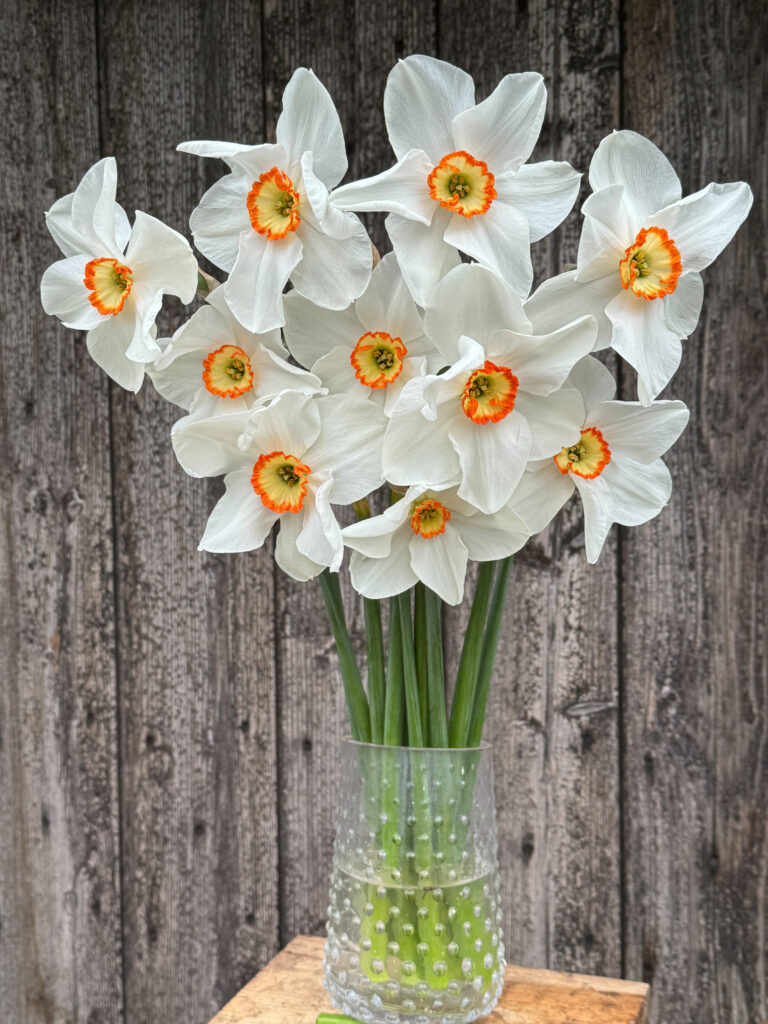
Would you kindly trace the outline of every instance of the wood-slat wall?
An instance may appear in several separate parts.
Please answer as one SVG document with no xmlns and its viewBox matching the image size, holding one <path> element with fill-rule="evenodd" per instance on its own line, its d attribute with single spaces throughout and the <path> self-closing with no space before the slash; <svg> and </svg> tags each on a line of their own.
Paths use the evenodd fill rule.
<svg viewBox="0 0 768 1024">
<path fill-rule="evenodd" d="M 198 554 L 196 545 L 220 485 L 187 479 L 173 459 L 168 434 L 175 412 L 146 387 L 137 398 L 110 386 L 85 353 L 83 340 L 43 315 L 37 296 L 39 276 L 56 255 L 41 213 L 104 153 L 118 157 L 120 200 L 186 231 L 189 212 L 220 170 L 174 151 L 178 140 L 207 137 L 257 142 L 272 135 L 284 84 L 297 64 L 312 66 L 338 102 L 355 178 L 390 165 L 380 100 L 388 71 L 398 56 L 430 52 L 467 68 L 484 96 L 506 71 L 540 69 L 550 86 L 548 116 L 536 157 L 567 159 L 583 171 L 597 142 L 615 126 L 647 133 L 671 156 L 689 192 L 713 180 L 748 179 L 757 195 L 752 217 L 706 279 L 706 309 L 671 391 L 691 405 L 692 424 L 668 460 L 676 483 L 671 506 L 653 524 L 612 534 L 598 567 L 585 565 L 580 511 L 573 506 L 517 559 L 488 725 L 497 752 L 499 817 L 510 958 L 521 964 L 633 977 L 653 982 L 653 1024 L 767 1024 L 768 772 L 765 491 L 768 466 L 766 319 L 766 8 L 761 2 L 581 0 L 392 1 L 386 4 L 228 0 L 4 0 L 0 5 L 1 92 L 0 438 L 0 1008 L 8 1024 L 201 1024 L 279 948 L 299 931 L 322 931 L 333 829 L 335 743 L 345 730 L 341 689 L 318 589 L 295 584 L 274 570 L 270 550 L 235 558 Z M 577 214 L 534 250 L 536 271 L 551 274 L 574 257 L 580 224 Z M 447 614 L 451 660 L 466 611 Z M 347 608 L 358 645 L 362 640 L 361 607 L 350 593 Z M 368 218 L 378 244 L 387 244 L 378 219 Z M 181 312 L 169 304 L 165 330 Z"/>
</svg>

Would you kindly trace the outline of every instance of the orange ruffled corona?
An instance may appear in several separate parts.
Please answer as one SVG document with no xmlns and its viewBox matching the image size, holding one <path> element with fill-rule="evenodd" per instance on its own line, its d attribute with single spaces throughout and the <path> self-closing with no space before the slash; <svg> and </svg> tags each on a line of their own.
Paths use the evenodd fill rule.
<svg viewBox="0 0 768 1024">
<path fill-rule="evenodd" d="M 247 198 L 247 206 L 252 227 L 259 233 L 271 240 L 278 240 L 286 237 L 289 232 L 296 230 L 300 223 L 299 204 L 299 196 L 290 178 L 274 166 L 271 170 L 260 175 L 258 180 L 254 182 Z"/>
<path fill-rule="evenodd" d="M 513 410 L 519 385 L 518 379 L 509 368 L 498 366 L 487 359 L 483 367 L 475 370 L 468 379 L 461 397 L 461 402 L 464 413 L 476 424 L 484 424 L 501 420 Z"/>
<path fill-rule="evenodd" d="M 597 428 L 592 427 L 582 430 L 580 439 L 574 446 L 564 447 L 558 455 L 554 456 L 554 461 L 563 476 L 569 472 L 585 479 L 593 479 L 600 475 L 610 461 L 611 457 L 610 449 L 601 432 Z"/>
<path fill-rule="evenodd" d="M 85 267 L 84 284 L 89 291 L 88 300 L 103 315 L 116 315 L 121 312 L 132 287 L 132 272 L 130 268 L 121 264 L 115 258 L 98 258 L 88 262 Z"/>
<path fill-rule="evenodd" d="M 301 510 L 307 490 L 307 478 L 311 472 L 310 467 L 302 463 L 294 455 L 287 455 L 281 451 L 275 451 L 260 456 L 254 466 L 251 478 L 252 487 L 259 496 L 266 507 L 277 513 L 291 512 L 296 513 Z"/>
<path fill-rule="evenodd" d="M 446 523 L 451 519 L 451 511 L 437 500 L 428 499 L 418 502 L 414 507 L 410 521 L 413 532 L 427 539 L 431 539 L 445 532 Z"/>
<path fill-rule="evenodd" d="M 445 208 L 466 217 L 484 214 L 498 194 L 494 188 L 495 178 L 484 161 L 476 159 L 464 151 L 458 151 L 445 156 L 428 176 L 429 195 Z"/>
<path fill-rule="evenodd" d="M 619 264 L 622 285 L 625 290 L 630 289 L 637 295 L 647 300 L 652 300 L 672 293 L 682 272 L 682 264 L 679 251 L 665 229 L 657 227 L 641 229 L 632 245 L 625 250 L 625 256 Z"/>
<path fill-rule="evenodd" d="M 225 345 L 210 353 L 204 360 L 202 378 L 206 389 L 214 395 L 225 398 L 237 398 L 252 389 L 254 376 L 250 361 L 244 350 L 237 346 Z"/>
<path fill-rule="evenodd" d="M 351 354 L 350 361 L 355 371 L 356 378 L 364 385 L 373 389 L 384 389 L 397 378 L 403 369 L 403 360 L 408 351 L 400 338 L 393 338 L 386 332 L 368 332 L 360 338 Z"/>
</svg>

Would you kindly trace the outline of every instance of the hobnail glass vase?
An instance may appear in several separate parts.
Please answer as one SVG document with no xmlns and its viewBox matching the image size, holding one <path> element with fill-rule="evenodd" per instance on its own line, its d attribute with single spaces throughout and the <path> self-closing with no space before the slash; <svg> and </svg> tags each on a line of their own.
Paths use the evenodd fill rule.
<svg viewBox="0 0 768 1024">
<path fill-rule="evenodd" d="M 324 966 L 325 983 L 335 1008 L 367 1024 L 465 1024 L 489 1013 L 499 998 L 504 981 L 504 956 L 491 750 L 487 747 L 458 750 L 381 746 L 345 740 L 341 749 L 341 774 Z"/>
</svg>

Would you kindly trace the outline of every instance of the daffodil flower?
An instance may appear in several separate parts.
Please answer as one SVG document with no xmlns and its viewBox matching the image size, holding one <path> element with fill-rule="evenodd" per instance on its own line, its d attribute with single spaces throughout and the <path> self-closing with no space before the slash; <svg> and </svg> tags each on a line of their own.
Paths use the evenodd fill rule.
<svg viewBox="0 0 768 1024">
<path fill-rule="evenodd" d="M 115 201 L 117 173 L 115 158 L 105 157 L 86 173 L 75 192 L 57 200 L 45 216 L 48 229 L 66 257 L 45 270 L 41 283 L 41 301 L 46 312 L 57 316 L 67 327 L 87 331 L 87 348 L 94 361 L 120 386 L 137 392 L 142 384 L 146 364 L 153 362 L 162 352 L 155 338 L 155 322 L 164 294 L 173 294 L 186 303 L 193 300 L 197 285 L 197 263 L 188 243 L 179 233 L 147 214 L 137 211 L 133 230 L 123 209 Z"/>
<path fill-rule="evenodd" d="M 476 265 L 463 265 L 452 270 L 437 286 L 425 310 L 425 332 L 450 365 L 443 373 L 414 378 L 406 384 L 387 428 L 384 451 L 384 473 L 396 485 L 409 485 L 417 481 L 427 486 L 459 484 L 458 495 L 488 515 L 500 510 L 510 499 L 530 460 L 555 455 L 563 445 L 562 437 L 577 442 L 584 408 L 577 390 L 562 387 L 575 363 L 593 348 L 596 332 L 595 319 L 589 316 L 547 335 L 533 336 L 521 302 L 513 289 L 490 271 Z"/>
<path fill-rule="evenodd" d="M 391 415 L 405 382 L 429 369 L 436 370 L 446 363 L 435 347 L 424 336 L 422 317 L 403 279 L 395 255 L 390 253 L 382 259 L 374 269 L 366 292 L 346 309 L 340 311 L 324 310 L 294 292 L 285 297 L 286 322 L 284 332 L 286 343 L 294 358 L 318 376 L 330 392 L 368 398 L 382 405 L 387 415 Z"/>
<path fill-rule="evenodd" d="M 315 397 L 288 391 L 266 406 L 196 422 L 185 431 L 182 465 L 190 475 L 206 476 L 224 473 L 225 493 L 212 512 L 199 548 L 213 552 L 239 552 L 261 547 L 275 522 L 281 523 L 274 552 L 277 563 L 293 578 L 304 581 L 318 575 L 325 566 L 337 572 L 344 552 L 341 530 L 331 505 L 350 504 L 362 498 L 382 484 L 381 453 L 385 422 L 384 413 L 369 402 L 338 395 Z"/>
<path fill-rule="evenodd" d="M 544 282 L 529 299 L 525 310 L 538 329 L 551 330 L 566 318 L 591 313 L 599 318 L 598 349 L 610 345 L 638 372 L 638 398 L 646 405 L 663 390 L 678 368 L 682 353 L 681 340 L 690 335 L 698 323 L 703 297 L 703 283 L 699 272 L 710 264 L 726 246 L 748 214 L 753 198 L 747 183 L 711 184 L 684 199 L 679 179 L 667 158 L 653 143 L 632 131 L 619 131 L 601 141 L 591 163 L 589 177 L 593 192 L 581 207 L 585 217 L 579 248 L 577 268 Z"/>
<path fill-rule="evenodd" d="M 148 373 L 155 387 L 163 397 L 189 411 L 191 420 L 243 411 L 267 401 L 288 390 L 311 394 L 321 390 L 321 381 L 314 375 L 287 362 L 288 353 L 282 343 L 278 328 L 260 335 L 246 330 L 232 314 L 222 287 L 216 287 L 207 297 L 206 301 L 174 335 Z M 177 423 L 174 429 L 177 434 L 183 428 Z"/>
<path fill-rule="evenodd" d="M 579 438 L 575 443 L 565 439 L 561 451 L 552 458 L 531 464 L 512 498 L 511 507 L 517 511 L 534 534 L 547 525 L 576 489 L 584 507 L 585 544 L 588 562 L 595 563 L 613 522 L 628 526 L 640 525 L 655 517 L 668 502 L 672 487 L 671 476 L 661 457 L 679 437 L 688 422 L 689 411 L 681 401 L 657 401 L 646 407 L 638 402 L 614 401 L 615 383 L 611 373 L 595 357 L 587 357 L 574 368 L 568 382 L 582 394 L 585 410 Z"/>
<path fill-rule="evenodd" d="M 459 497 L 456 488 L 430 489 L 416 485 L 409 488 L 403 497 L 380 515 L 354 523 L 342 531 L 345 545 L 353 549 L 350 564 L 350 577 L 356 590 L 367 598 L 383 598 L 404 592 L 420 580 L 449 604 L 458 605 L 463 598 L 467 560 L 492 561 L 506 557 L 518 551 L 528 540 L 530 532 L 523 520 L 511 508 L 504 508 L 492 515 L 486 515 Z"/>
<path fill-rule="evenodd" d="M 526 163 L 539 135 L 546 107 L 546 89 L 542 77 L 537 73 L 507 74 L 488 98 L 476 105 L 473 80 L 467 73 L 447 63 L 421 54 L 402 59 L 390 72 L 383 100 L 389 138 L 398 160 L 395 166 L 376 176 L 340 187 L 332 194 L 331 204 L 345 210 L 388 211 L 387 229 L 406 280 L 416 301 L 423 306 L 440 278 L 459 262 L 458 249 L 499 273 L 524 298 L 533 284 L 529 244 L 545 236 L 563 220 L 576 198 L 581 177 L 567 162 Z"/>
<path fill-rule="evenodd" d="M 329 189 L 338 183 L 348 166 L 339 116 L 326 89 L 309 69 L 301 68 L 294 73 L 283 94 L 283 108 L 276 127 L 276 143 L 253 146 L 222 142 L 185 142 L 177 148 L 184 152 L 223 159 L 232 170 L 207 191 L 189 219 L 197 248 L 218 267 L 230 274 L 223 287 L 233 313 L 249 331 L 264 333 L 284 324 L 282 291 L 290 278 L 296 291 L 323 308 L 342 309 L 363 292 L 370 277 L 373 256 L 369 239 L 358 218 L 328 205 Z"/>
</svg>

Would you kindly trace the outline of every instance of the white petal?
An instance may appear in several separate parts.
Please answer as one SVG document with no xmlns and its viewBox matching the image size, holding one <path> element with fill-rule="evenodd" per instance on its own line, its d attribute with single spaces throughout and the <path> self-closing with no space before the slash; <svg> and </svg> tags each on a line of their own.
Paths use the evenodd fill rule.
<svg viewBox="0 0 768 1024">
<path fill-rule="evenodd" d="M 174 359 L 161 369 L 150 367 L 147 371 L 155 388 L 163 398 L 187 410 L 191 408 L 194 398 L 203 386 L 202 377 L 202 358 L 198 352 L 186 352 Z"/>
<path fill-rule="evenodd" d="M 134 332 L 126 353 L 129 359 L 151 364 L 162 354 L 155 336 L 155 320 L 162 306 L 163 291 L 150 281 L 137 280 L 123 310 L 118 316 L 123 318 L 130 308 L 134 321 Z"/>
<path fill-rule="evenodd" d="M 356 307 L 351 305 L 344 310 L 327 310 L 317 306 L 308 299 L 293 291 L 284 298 L 285 325 L 284 330 L 286 343 L 293 357 L 305 367 L 312 367 L 321 358 L 337 347 L 344 348 L 349 355 L 359 339 L 365 332 L 355 311 Z"/>
<path fill-rule="evenodd" d="M 358 500 L 378 487 L 383 481 L 381 462 L 383 440 L 387 421 L 381 408 L 368 400 L 351 398 L 346 395 L 330 395 L 315 400 L 321 423 L 320 434 L 303 456 L 314 471 L 330 470 L 335 478 L 330 498 L 334 503 L 345 504 Z"/>
<path fill-rule="evenodd" d="M 410 380 L 425 376 L 428 372 L 428 360 L 422 356 L 406 357 L 403 362 L 403 367 L 397 378 L 384 389 L 384 413 L 389 419 L 393 416 L 398 405 L 403 390 Z"/>
<path fill-rule="evenodd" d="M 283 107 L 276 126 L 276 141 L 284 147 L 291 163 L 298 162 L 306 151 L 312 151 L 315 172 L 328 188 L 333 188 L 347 171 L 347 158 L 340 119 L 330 95 L 311 70 L 299 67 L 293 74 L 284 91 L 282 99 Z"/>
<path fill-rule="evenodd" d="M 334 237 L 312 225 L 307 219 L 303 220 L 298 233 L 303 245 L 302 260 L 292 273 L 292 283 L 297 291 L 320 306 L 332 309 L 343 309 L 363 292 L 369 282 L 372 266 L 372 252 L 370 240 L 361 222 L 350 214 L 346 234 L 340 237 Z"/>
<path fill-rule="evenodd" d="M 254 390 L 259 399 L 271 398 L 287 390 L 292 390 L 307 394 L 314 394 L 322 389 L 321 381 L 316 375 L 289 363 L 273 351 L 263 346 L 259 346 L 259 350 L 252 360 L 255 375 Z"/>
<path fill-rule="evenodd" d="M 445 242 L 443 237 L 452 214 L 441 208 L 435 212 L 431 225 L 426 226 L 418 222 L 391 214 L 386 218 L 386 227 L 403 276 L 414 299 L 421 306 L 425 306 L 432 291 L 444 275 L 461 260 L 454 246 Z"/>
<path fill-rule="evenodd" d="M 96 246 L 100 245 L 104 250 L 97 255 L 106 256 L 118 256 L 122 251 L 122 247 L 118 244 L 116 226 L 124 229 L 124 213 L 115 202 L 117 179 L 117 165 L 113 157 L 107 157 L 96 163 L 85 175 L 72 196 L 71 217 L 72 230 L 81 236 L 91 238 Z"/>
<path fill-rule="evenodd" d="M 90 330 L 102 323 L 106 319 L 91 303 L 88 297 L 89 293 L 84 282 L 85 267 L 88 260 L 87 255 L 74 255 L 55 263 L 44 271 L 40 286 L 41 302 L 46 314 L 57 316 L 65 326 L 78 330 Z M 109 315 L 110 320 L 115 318 Z"/>
<path fill-rule="evenodd" d="M 394 337 L 399 337 L 408 348 L 409 354 L 413 354 L 410 341 L 423 338 L 424 331 L 420 314 L 404 280 L 394 253 L 388 253 L 372 271 L 370 282 L 366 290 L 355 302 L 354 311 L 366 331 L 384 331 Z"/>
<path fill-rule="evenodd" d="M 247 198 L 251 183 L 243 178 L 232 175 L 226 175 L 212 186 L 203 196 L 190 217 L 190 225 L 196 246 L 214 265 L 227 272 L 231 271 L 237 258 L 241 232 L 248 231 L 255 233 L 252 229 L 247 206 Z"/>
<path fill-rule="evenodd" d="M 448 524 L 444 533 L 432 538 L 426 538 L 416 535 L 410 540 L 409 546 L 412 569 L 423 583 L 438 595 L 446 604 L 455 605 L 461 603 L 464 595 L 464 582 L 468 557 L 467 549 L 458 532 Z"/>
<path fill-rule="evenodd" d="M 530 256 L 530 244 L 528 222 L 525 215 L 501 199 L 495 199 L 486 213 L 469 218 L 456 214 L 450 214 L 451 218 L 444 235 L 445 240 L 500 275 L 523 298 L 527 297 L 533 278 L 533 273 Z"/>
<path fill-rule="evenodd" d="M 333 571 L 338 571 L 343 557 L 343 542 L 340 527 L 331 508 L 329 498 L 333 485 L 333 477 L 313 473 L 313 480 L 321 479 L 321 483 L 314 491 L 310 489 L 307 493 L 303 505 L 303 513 L 302 528 L 296 539 L 297 550 L 315 563 L 328 567 Z"/>
<path fill-rule="evenodd" d="M 249 145 L 222 141 L 194 140 L 181 143 L 177 145 L 177 151 L 208 158 L 217 158 L 223 160 L 231 165 L 232 159 L 240 154 L 246 153 L 255 147 Z"/>
<path fill-rule="evenodd" d="M 225 493 L 214 508 L 208 520 L 204 534 L 198 549 L 213 552 L 240 552 L 254 550 L 262 545 L 278 515 L 263 504 L 251 485 L 252 466 L 245 466 L 225 476 Z"/>
<path fill-rule="evenodd" d="M 573 493 L 574 485 L 571 474 L 561 474 L 554 461 L 550 460 L 547 465 L 534 472 L 526 471 L 512 496 L 510 507 L 517 512 L 531 532 L 535 534 L 547 527 Z"/>
<path fill-rule="evenodd" d="M 506 329 L 526 334 L 530 332 L 530 323 L 524 312 L 521 300 L 512 287 L 491 271 L 479 265 L 462 264 L 447 273 L 434 290 L 425 308 L 424 331 L 449 363 L 458 359 L 459 349 L 458 340 L 463 335 L 475 339 L 483 345 L 499 330 Z"/>
<path fill-rule="evenodd" d="M 117 316 L 104 319 L 98 326 L 89 331 L 86 340 L 89 353 L 94 360 L 114 382 L 127 390 L 138 392 L 144 379 L 144 364 L 127 358 L 126 351 L 134 336 L 135 318 L 132 313 L 124 308 L 123 312 Z"/>
<path fill-rule="evenodd" d="M 224 286 L 226 298 L 234 315 L 249 331 L 263 333 L 284 324 L 282 292 L 289 278 L 302 258 L 302 241 L 291 231 L 285 239 L 270 240 L 250 228 L 241 234 L 237 262 Z"/>
<path fill-rule="evenodd" d="M 457 481 L 460 471 L 459 459 L 447 433 L 448 426 L 452 421 L 453 413 L 447 408 L 444 415 L 429 420 L 422 412 L 425 384 L 437 378 L 415 378 L 406 385 L 401 394 L 401 398 L 386 429 L 383 456 L 383 471 L 386 479 L 395 484 L 408 485 L 414 482 L 421 482 L 429 487 Z"/>
<path fill-rule="evenodd" d="M 247 463 L 252 467 L 254 459 L 239 449 L 237 442 L 247 423 L 249 414 L 247 410 L 234 413 L 222 414 L 203 419 L 189 415 L 177 421 L 172 428 L 171 437 L 175 454 L 184 471 L 194 477 L 216 476 L 232 472 Z"/>
<path fill-rule="evenodd" d="M 291 577 L 301 582 L 305 582 L 319 575 L 324 567 L 300 552 L 297 547 L 298 538 L 303 526 L 303 512 L 295 513 L 285 512 L 280 517 L 280 526 L 275 545 L 275 559 L 278 565 Z"/>
<path fill-rule="evenodd" d="M 320 414 L 316 401 L 309 396 L 296 392 L 286 392 L 268 406 L 252 410 L 243 432 L 242 444 L 251 447 L 247 450 L 268 453 L 279 450 L 301 459 L 319 435 L 321 427 Z M 322 471 L 323 466 L 310 467 Z"/>
<path fill-rule="evenodd" d="M 581 175 L 565 162 L 544 161 L 536 164 L 524 164 L 517 172 L 508 172 L 496 178 L 496 188 L 499 199 L 510 204 L 526 216 L 529 226 L 530 241 L 535 242 L 546 236 L 560 224 L 572 208 L 578 194 Z"/>
<path fill-rule="evenodd" d="M 393 167 L 374 176 L 347 184 L 335 190 L 331 197 L 331 204 L 342 210 L 355 211 L 385 211 L 418 221 L 426 225 L 430 223 L 438 205 L 429 195 L 428 177 L 435 166 L 422 150 L 414 149 L 405 154 Z"/>
<path fill-rule="evenodd" d="M 589 172 L 590 185 L 595 192 L 608 186 L 619 184 L 625 186 L 625 202 L 635 218 L 641 222 L 652 212 L 678 200 L 682 193 L 679 179 L 667 157 L 650 141 L 637 133 L 625 130 L 612 133 L 601 141 L 593 157 Z"/>
<path fill-rule="evenodd" d="M 492 514 L 508 503 L 525 470 L 531 445 L 531 433 L 525 418 L 514 410 L 497 423 L 475 424 L 466 416 L 457 417 L 451 424 L 449 434 L 458 455 L 462 474 L 458 494 L 483 512 Z"/>
<path fill-rule="evenodd" d="M 586 480 L 577 476 L 574 480 L 582 502 L 584 513 L 584 526 L 586 555 L 589 562 L 593 564 L 597 561 L 613 521 L 613 507 L 610 486 L 602 473 L 598 478 Z"/>
<path fill-rule="evenodd" d="M 644 406 L 637 402 L 609 401 L 596 406 L 590 412 L 590 425 L 595 425 L 600 429 L 611 450 L 612 457 L 629 458 L 645 464 L 652 462 L 666 452 L 680 436 L 688 422 L 689 412 L 685 404 L 679 401 L 658 401 L 649 406 Z"/>
<path fill-rule="evenodd" d="M 668 469 L 660 458 L 646 465 L 629 459 L 611 461 L 603 473 L 611 488 L 613 516 L 615 521 L 626 526 L 635 526 L 646 522 L 657 515 L 668 502 L 672 488 L 672 480 Z"/>
<path fill-rule="evenodd" d="M 595 315 L 598 323 L 598 331 L 594 349 L 601 349 L 610 346 L 613 328 L 605 313 L 605 307 L 614 298 L 623 292 L 618 272 L 586 283 L 576 281 L 576 271 L 570 271 L 544 281 L 525 303 L 525 312 L 533 324 L 533 331 L 538 334 L 548 334 L 586 315 Z"/>
<path fill-rule="evenodd" d="M 330 394 L 345 394 L 358 399 L 371 399 L 377 392 L 361 383 L 356 377 L 354 368 L 351 363 L 349 348 L 345 346 L 338 346 L 316 361 L 312 368 L 312 372 L 318 377 Z"/>
<path fill-rule="evenodd" d="M 585 317 L 547 335 L 524 335 L 508 331 L 498 333 L 488 342 L 486 350 L 490 359 L 510 367 L 518 379 L 522 390 L 538 395 L 546 395 L 561 387 L 575 364 L 592 350 L 597 332 L 597 323 L 595 317 Z"/>
<path fill-rule="evenodd" d="M 354 589 L 364 596 L 373 599 L 386 598 L 410 589 L 419 579 L 411 568 L 409 541 L 410 528 L 406 531 L 398 531 L 393 538 L 390 553 L 385 557 L 368 557 L 356 551 L 352 553 L 349 566 L 351 579 Z"/>
<path fill-rule="evenodd" d="M 575 388 L 564 388 L 545 397 L 519 392 L 514 408 L 526 419 L 532 435 L 532 440 L 529 456 L 531 460 L 552 457 L 560 452 L 563 447 L 574 444 L 579 440 L 584 414 L 583 398 Z"/>
<path fill-rule="evenodd" d="M 703 299 L 703 282 L 700 274 L 693 272 L 682 276 L 678 281 L 675 290 L 663 298 L 663 309 L 664 317 L 667 327 L 681 338 L 687 338 L 695 329 L 699 320 Z"/>
<path fill-rule="evenodd" d="M 490 517 L 479 512 L 472 516 L 463 515 L 452 510 L 451 526 L 457 530 L 467 548 L 470 560 L 489 561 L 507 557 L 522 548 L 530 536 L 530 531 L 520 516 L 511 507 L 504 507 Z"/>
<path fill-rule="evenodd" d="M 665 298 L 647 301 L 627 289 L 610 302 L 606 310 L 613 327 L 612 347 L 635 369 L 649 399 L 655 398 L 669 382 L 679 366 L 682 350 L 679 338 L 665 323 L 663 305 Z"/>
<path fill-rule="evenodd" d="M 505 75 L 488 98 L 476 106 L 468 108 L 453 119 L 453 134 L 457 150 L 466 150 L 476 158 L 484 160 L 495 175 L 506 169 L 517 170 L 529 157 L 539 136 L 546 108 L 546 89 L 542 75 L 532 72 Z"/>
<path fill-rule="evenodd" d="M 662 210 L 654 216 L 654 225 L 665 228 L 679 250 L 684 271 L 699 271 L 710 265 L 730 241 L 748 214 L 753 202 L 752 191 L 744 181 L 724 184 L 712 183 L 703 189 Z"/>
<path fill-rule="evenodd" d="M 355 522 L 344 528 L 342 534 L 346 546 L 371 558 L 383 558 L 389 555 L 395 534 L 404 524 L 410 513 L 410 501 L 404 498 L 388 508 L 383 514 Z"/>
<path fill-rule="evenodd" d="M 177 296 L 185 303 L 192 302 L 197 288 L 197 261 L 186 239 L 176 231 L 150 215 L 137 210 L 133 229 L 125 258 L 133 273 L 136 284 L 151 283 L 157 291 Z"/>
<path fill-rule="evenodd" d="M 616 393 L 616 383 L 612 374 L 608 368 L 596 358 L 592 356 L 586 356 L 576 364 L 569 375 L 567 385 L 578 389 L 582 395 L 587 416 L 594 406 L 602 402 L 610 401 Z"/>
<path fill-rule="evenodd" d="M 582 206 L 584 217 L 577 259 L 578 266 L 577 279 L 581 282 L 591 281 L 604 276 L 619 273 L 619 265 L 625 254 L 626 248 L 631 245 L 637 235 L 637 225 L 630 218 L 624 199 L 624 185 L 613 185 L 590 195 Z"/>
<path fill-rule="evenodd" d="M 389 74 L 384 96 L 384 110 L 389 138 L 398 159 L 414 148 L 425 150 L 435 167 L 445 155 L 455 150 L 452 127 L 455 116 L 474 104 L 474 83 L 467 73 L 445 62 L 423 55 L 413 55 L 399 61 Z"/>
</svg>

